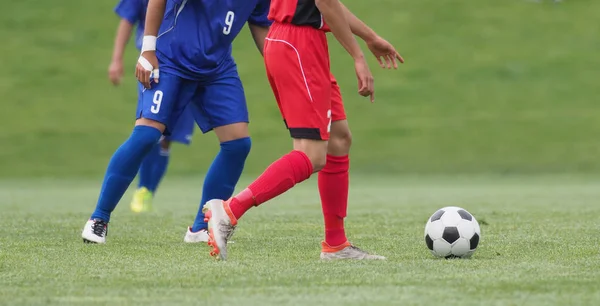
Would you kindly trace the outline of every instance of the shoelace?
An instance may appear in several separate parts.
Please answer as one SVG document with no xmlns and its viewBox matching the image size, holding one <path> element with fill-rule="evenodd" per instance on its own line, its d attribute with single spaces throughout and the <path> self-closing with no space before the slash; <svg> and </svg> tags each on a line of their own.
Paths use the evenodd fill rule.
<svg viewBox="0 0 600 306">
<path fill-rule="evenodd" d="M 364 253 L 368 253 L 358 247 L 354 246 L 355 245 L 350 245 L 350 248 L 357 251 Z"/>
<path fill-rule="evenodd" d="M 107 232 L 107 223 L 101 220 L 95 220 L 92 226 L 92 230 L 94 234 L 100 237 L 102 237 L 106 236 Z"/>
<path fill-rule="evenodd" d="M 225 239 L 227 240 L 228 242 L 233 235 L 236 228 L 237 227 L 230 225 L 232 224 L 227 224 L 223 222 L 219 225 L 221 225 L 221 231 L 223 234 L 227 234 Z"/>
</svg>

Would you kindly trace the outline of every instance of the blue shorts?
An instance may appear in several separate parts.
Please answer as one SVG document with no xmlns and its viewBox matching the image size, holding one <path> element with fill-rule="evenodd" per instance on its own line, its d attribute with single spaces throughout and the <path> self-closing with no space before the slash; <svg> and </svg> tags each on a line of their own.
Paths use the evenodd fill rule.
<svg viewBox="0 0 600 306">
<path fill-rule="evenodd" d="M 195 122 L 194 117 L 191 111 L 186 109 L 180 116 L 178 121 L 175 125 L 171 132 L 170 136 L 165 136 L 165 139 L 172 142 L 177 142 L 188 146 L 191 142 L 195 126 Z M 138 81 L 138 115 L 139 113 L 139 101 L 141 97 L 143 90 L 143 86 Z"/>
<path fill-rule="evenodd" d="M 166 140 L 183 144 L 188 145 L 190 144 L 195 126 L 194 117 L 188 106 L 188 108 L 180 116 L 171 133 L 170 136 L 165 136 Z"/>
<path fill-rule="evenodd" d="M 145 118 L 157 121 L 166 125 L 165 136 L 175 136 L 178 126 L 186 121 L 187 113 L 191 115 L 203 133 L 207 133 L 214 128 L 240 122 L 249 122 L 248 112 L 243 87 L 235 65 L 230 69 L 210 79 L 199 81 L 185 79 L 170 73 L 161 71 L 159 83 L 151 83 L 151 89 L 142 89 L 138 99 L 137 118 Z"/>
</svg>

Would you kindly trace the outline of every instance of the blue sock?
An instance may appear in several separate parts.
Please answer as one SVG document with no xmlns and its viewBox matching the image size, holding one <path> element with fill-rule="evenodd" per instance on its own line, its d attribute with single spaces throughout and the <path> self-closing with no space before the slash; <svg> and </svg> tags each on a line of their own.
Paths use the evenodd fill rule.
<svg viewBox="0 0 600 306">
<path fill-rule="evenodd" d="M 96 208 L 91 217 L 93 219 L 99 219 L 110 222 L 110 215 L 133 180 L 140 167 L 142 161 L 146 155 L 158 141 L 161 136 L 161 132 L 156 128 L 145 126 L 136 126 L 133 131 L 128 140 L 119 147 L 110 160 L 105 176 Z"/>
<path fill-rule="evenodd" d="M 139 183 L 138 188 L 144 187 L 154 193 L 163 177 L 166 172 L 169 160 L 169 149 L 163 149 L 160 143 L 157 143 L 144 159 L 139 171 Z"/>
<path fill-rule="evenodd" d="M 221 143 L 221 149 L 211 165 L 205 177 L 200 205 L 198 213 L 192 227 L 192 231 L 196 232 L 203 229 L 207 229 L 207 224 L 204 220 L 204 213 L 202 213 L 202 209 L 206 202 L 213 199 L 219 199 L 226 200 L 231 197 L 243 170 L 246 158 L 248 156 L 251 146 L 251 139 L 249 137 Z"/>
</svg>

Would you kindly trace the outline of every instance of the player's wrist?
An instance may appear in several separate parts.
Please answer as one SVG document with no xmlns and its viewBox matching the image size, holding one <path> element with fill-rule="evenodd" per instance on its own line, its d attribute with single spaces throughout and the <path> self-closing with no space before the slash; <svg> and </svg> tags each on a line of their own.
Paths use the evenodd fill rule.
<svg viewBox="0 0 600 306">
<path fill-rule="evenodd" d="M 363 52 L 362 54 L 362 51 L 356 54 L 352 55 L 353 60 L 356 62 L 361 61 L 365 61 L 365 57 Z"/>
<path fill-rule="evenodd" d="M 379 37 L 375 32 L 371 30 L 371 31 L 366 34 L 362 37 L 363 41 L 368 44 L 373 42 L 377 40 Z"/>
<path fill-rule="evenodd" d="M 157 37 L 152 35 L 145 35 L 143 38 L 141 52 L 143 53 L 147 51 L 155 51 L 156 49 Z"/>
</svg>

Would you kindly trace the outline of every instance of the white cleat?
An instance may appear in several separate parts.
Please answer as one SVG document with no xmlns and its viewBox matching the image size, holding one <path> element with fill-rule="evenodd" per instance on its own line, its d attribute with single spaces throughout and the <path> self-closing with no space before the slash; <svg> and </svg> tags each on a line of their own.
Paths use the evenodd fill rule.
<svg viewBox="0 0 600 306">
<path fill-rule="evenodd" d="M 208 230 L 204 229 L 200 230 L 197 232 L 192 232 L 192 231 L 191 227 L 188 227 L 187 231 L 184 237 L 184 242 L 189 243 L 206 243 L 209 241 L 209 237 Z"/>
<path fill-rule="evenodd" d="M 203 211 L 204 212 L 208 223 L 209 235 L 208 245 L 213 248 L 209 254 L 217 259 L 223 260 L 227 260 L 227 243 L 233 234 L 237 223 L 237 221 L 233 216 L 229 207 L 229 202 L 218 200 L 210 200 L 205 204 Z"/>
<path fill-rule="evenodd" d="M 354 246 L 348 242 L 342 245 L 335 247 L 331 247 L 326 243 L 322 241 L 322 251 L 320 257 L 323 260 L 348 260 L 346 259 L 355 260 L 383 260 L 387 259 L 383 256 L 371 254 L 359 248 Z"/>
<path fill-rule="evenodd" d="M 106 239 L 108 228 L 108 223 L 102 220 L 98 219 L 89 219 L 85 225 L 82 234 L 82 236 L 84 243 L 93 243 L 102 244 L 106 243 Z"/>
</svg>

